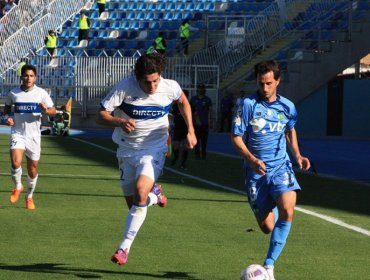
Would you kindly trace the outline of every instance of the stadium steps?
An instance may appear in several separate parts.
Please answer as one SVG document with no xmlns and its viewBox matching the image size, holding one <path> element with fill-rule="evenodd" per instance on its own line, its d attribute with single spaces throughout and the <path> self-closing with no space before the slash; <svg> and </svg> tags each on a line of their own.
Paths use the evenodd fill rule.
<svg viewBox="0 0 370 280">
<path fill-rule="evenodd" d="M 264 60 L 271 59 L 275 55 L 283 48 L 287 46 L 292 42 L 293 42 L 294 38 L 285 38 L 277 40 L 270 46 L 264 50 L 261 51 L 254 57 L 249 61 L 238 68 L 221 81 L 220 86 L 221 89 L 226 88 L 230 89 L 232 91 L 236 92 L 243 88 L 245 83 L 245 79 L 240 79 L 241 76 L 244 76 L 252 70 L 254 65 L 258 62 Z"/>
</svg>

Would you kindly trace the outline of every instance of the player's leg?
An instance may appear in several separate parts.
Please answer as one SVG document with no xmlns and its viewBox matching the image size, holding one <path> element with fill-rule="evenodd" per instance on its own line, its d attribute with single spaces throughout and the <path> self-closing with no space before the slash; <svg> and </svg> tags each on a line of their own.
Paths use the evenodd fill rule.
<svg viewBox="0 0 370 280">
<path fill-rule="evenodd" d="M 126 220 L 126 224 L 123 239 L 117 251 L 112 257 L 112 261 L 121 265 L 126 263 L 132 244 L 137 234 L 145 220 L 147 212 L 148 204 L 150 204 L 149 197 L 149 193 L 150 193 L 155 181 L 159 176 L 163 167 L 165 156 L 164 152 L 151 154 L 150 152 L 147 154 L 127 159 L 121 167 L 121 171 L 123 182 L 125 182 L 124 177 L 131 173 L 129 166 L 135 166 L 136 170 L 136 176 L 137 178 L 135 184 L 136 189 L 134 202 L 128 213 Z"/>
<path fill-rule="evenodd" d="M 11 170 L 11 177 L 14 184 L 14 188 L 12 189 L 12 193 L 10 197 L 10 202 L 15 203 L 18 201 L 20 193 L 23 191 L 23 186 L 21 181 L 22 173 L 22 166 L 21 166 L 24 154 L 26 148 L 25 144 L 24 137 L 14 134 L 10 136 L 9 146 L 10 150 Z"/>
<path fill-rule="evenodd" d="M 280 168 L 276 173 L 272 175 L 271 183 L 273 186 L 270 193 L 273 198 L 275 199 L 279 213 L 278 215 L 278 219 L 275 224 L 270 239 L 270 244 L 264 264 L 273 280 L 273 271 L 274 265 L 284 248 L 290 231 L 293 219 L 294 208 L 296 204 L 297 194 L 296 192 L 300 190 L 300 187 L 296 180 L 294 173 L 290 165 L 285 165 L 284 167 Z"/>
<path fill-rule="evenodd" d="M 11 203 L 15 203 L 18 201 L 20 193 L 23 191 L 23 186 L 21 181 L 22 173 L 22 166 L 21 166 L 24 153 L 24 149 L 11 149 L 10 151 L 11 165 L 11 177 L 14 184 L 14 189 L 13 187 L 12 193 L 10 197 L 10 201 Z"/>
<path fill-rule="evenodd" d="M 27 185 L 26 204 L 26 208 L 31 210 L 35 209 L 35 205 L 33 199 L 33 195 L 36 188 L 38 177 L 38 165 L 41 153 L 41 137 L 37 137 L 33 138 L 27 138 L 26 143 L 26 148 L 25 152 L 27 160 L 27 169 L 28 173 L 27 180 Z"/>
</svg>

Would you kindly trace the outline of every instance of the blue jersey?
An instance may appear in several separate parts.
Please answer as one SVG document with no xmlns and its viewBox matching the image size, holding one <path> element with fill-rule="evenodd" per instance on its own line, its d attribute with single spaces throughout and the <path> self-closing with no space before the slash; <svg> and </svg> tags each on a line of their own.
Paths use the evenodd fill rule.
<svg viewBox="0 0 370 280">
<path fill-rule="evenodd" d="M 286 144 L 285 131 L 294 128 L 297 118 L 297 112 L 293 103 L 287 99 L 278 95 L 276 101 L 270 103 L 263 101 L 259 98 L 257 93 L 245 98 L 238 106 L 233 122 L 233 134 L 242 136 L 248 149 L 256 158 L 263 160 L 267 168 L 272 168 L 278 165 L 289 159 L 286 149 Z"/>
</svg>

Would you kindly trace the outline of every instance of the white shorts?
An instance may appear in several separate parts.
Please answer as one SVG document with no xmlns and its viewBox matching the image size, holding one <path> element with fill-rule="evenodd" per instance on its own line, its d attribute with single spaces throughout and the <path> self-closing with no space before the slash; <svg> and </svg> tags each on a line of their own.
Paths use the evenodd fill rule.
<svg viewBox="0 0 370 280">
<path fill-rule="evenodd" d="M 124 196 L 133 196 L 136 192 L 136 180 L 140 175 L 144 175 L 150 178 L 155 182 L 161 174 L 165 160 L 165 153 L 162 148 L 155 150 L 141 150 L 135 151 L 126 156 L 118 156 L 119 167 L 120 171 L 120 178 L 121 186 Z"/>
<path fill-rule="evenodd" d="M 13 134 L 10 136 L 9 147 L 10 145 L 10 150 L 14 149 L 18 149 L 25 150 L 25 153 L 28 158 L 32 160 L 37 161 L 40 159 L 41 149 L 41 137 L 39 136 L 32 137 L 28 137 L 18 134 Z"/>
</svg>

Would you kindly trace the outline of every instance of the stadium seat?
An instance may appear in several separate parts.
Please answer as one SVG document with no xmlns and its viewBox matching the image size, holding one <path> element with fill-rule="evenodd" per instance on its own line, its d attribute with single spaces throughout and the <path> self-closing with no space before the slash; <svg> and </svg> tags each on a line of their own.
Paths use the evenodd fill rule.
<svg viewBox="0 0 370 280">
<path fill-rule="evenodd" d="M 88 40 L 81 40 L 78 45 L 78 46 L 75 47 L 82 48 L 86 48 L 88 45 Z"/>
<path fill-rule="evenodd" d="M 104 39 L 108 37 L 108 31 L 106 30 L 104 30 L 100 32 L 98 36 L 99 39 Z"/>
<path fill-rule="evenodd" d="M 111 31 L 110 32 L 108 38 L 113 39 L 113 38 L 117 38 L 119 35 L 119 31 L 117 30 L 113 30 Z"/>
<path fill-rule="evenodd" d="M 99 15 L 99 20 L 107 20 L 109 16 L 109 13 L 107 11 L 103 11 L 105 12 L 101 13 L 100 17 Z"/>
</svg>

